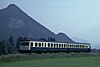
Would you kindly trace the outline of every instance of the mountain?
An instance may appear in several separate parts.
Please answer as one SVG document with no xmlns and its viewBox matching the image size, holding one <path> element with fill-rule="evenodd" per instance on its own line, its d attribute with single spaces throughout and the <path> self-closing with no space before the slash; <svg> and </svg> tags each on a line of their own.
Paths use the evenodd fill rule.
<svg viewBox="0 0 100 67">
<path fill-rule="evenodd" d="M 8 39 L 10 36 L 13 36 L 16 40 L 19 36 L 32 38 L 36 39 L 43 38 L 47 39 L 49 37 L 53 37 L 58 41 L 73 42 L 74 42 L 74 41 L 70 39 L 67 35 L 63 34 L 59 33 L 61 34 L 57 34 L 57 35 L 42 25 L 35 20 L 29 16 L 18 7 L 14 4 L 10 4 L 8 7 L 0 10 L 0 40 Z"/>
<path fill-rule="evenodd" d="M 75 42 L 86 43 L 88 43 L 88 41 L 84 39 L 76 37 L 72 37 Z"/>
<path fill-rule="evenodd" d="M 72 39 L 68 37 L 65 33 L 60 33 L 62 32 L 58 33 L 56 36 L 56 40 L 58 41 L 65 42 L 72 42 Z"/>
</svg>

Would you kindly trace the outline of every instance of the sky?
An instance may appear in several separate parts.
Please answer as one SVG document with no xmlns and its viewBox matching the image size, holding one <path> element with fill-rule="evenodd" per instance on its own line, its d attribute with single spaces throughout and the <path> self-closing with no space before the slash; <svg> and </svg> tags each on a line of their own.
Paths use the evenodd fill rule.
<svg viewBox="0 0 100 67">
<path fill-rule="evenodd" d="M 87 40 L 88 42 L 93 44 L 96 43 L 99 45 L 100 43 L 100 30 L 99 32 L 100 26 L 100 0 L 0 0 L 0 9 L 7 7 L 10 4 L 15 4 L 20 8 L 26 13 L 41 24 L 43 25 L 52 31 L 57 34 L 57 33 L 62 32 L 66 34 L 71 38 L 73 39 L 76 38 L 81 38 L 79 39 Z"/>
</svg>

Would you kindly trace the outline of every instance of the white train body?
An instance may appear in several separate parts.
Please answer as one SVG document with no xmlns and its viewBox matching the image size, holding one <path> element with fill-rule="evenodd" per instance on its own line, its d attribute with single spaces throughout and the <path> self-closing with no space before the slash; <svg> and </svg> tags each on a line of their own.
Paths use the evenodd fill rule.
<svg viewBox="0 0 100 67">
<path fill-rule="evenodd" d="M 91 50 L 91 45 L 87 43 L 69 43 L 55 42 L 49 42 L 35 41 L 21 41 L 20 44 L 20 50 L 23 51 L 27 51 L 40 52 L 90 52 Z"/>
</svg>

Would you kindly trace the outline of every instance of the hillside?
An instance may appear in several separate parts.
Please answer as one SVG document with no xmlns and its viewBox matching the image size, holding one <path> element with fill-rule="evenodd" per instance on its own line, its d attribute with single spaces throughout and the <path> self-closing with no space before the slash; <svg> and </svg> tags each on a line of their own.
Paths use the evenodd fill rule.
<svg viewBox="0 0 100 67">
<path fill-rule="evenodd" d="M 15 39 L 19 37 L 19 36 L 32 38 L 36 39 L 43 38 L 47 39 L 49 37 L 53 37 L 58 41 L 70 42 L 74 42 L 73 40 L 68 37 L 68 36 L 63 33 L 57 34 L 57 35 L 45 27 L 35 20 L 29 16 L 24 12 L 17 6 L 14 4 L 10 4 L 8 7 L 0 10 L 0 40 L 8 39 L 10 36 L 13 36 L 14 38 Z"/>
</svg>

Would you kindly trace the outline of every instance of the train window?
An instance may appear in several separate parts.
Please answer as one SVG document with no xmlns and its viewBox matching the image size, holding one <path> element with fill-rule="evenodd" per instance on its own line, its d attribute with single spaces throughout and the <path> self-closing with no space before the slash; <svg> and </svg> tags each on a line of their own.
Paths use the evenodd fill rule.
<svg viewBox="0 0 100 67">
<path fill-rule="evenodd" d="M 46 48 L 46 44 L 45 42 L 45 46 Z"/>
<path fill-rule="evenodd" d="M 72 45 L 70 45 L 70 48 L 72 48 Z"/>
<path fill-rule="evenodd" d="M 68 47 L 67 43 L 65 46 L 66 47 Z"/>
<path fill-rule="evenodd" d="M 67 47 L 70 48 L 69 44 Z"/>
<path fill-rule="evenodd" d="M 31 41 L 31 46 L 33 46 L 33 43 Z"/>
<path fill-rule="evenodd" d="M 84 48 L 84 45 L 82 45 L 82 48 Z"/>
<path fill-rule="evenodd" d="M 48 43 L 48 47 L 50 47 L 50 43 Z"/>
<path fill-rule="evenodd" d="M 72 45 L 74 46 L 75 49 L 76 47 L 76 45 Z"/>
<path fill-rule="evenodd" d="M 78 46 L 77 44 L 77 48 L 80 48 L 79 44 Z"/>
<path fill-rule="evenodd" d="M 74 48 L 74 45 L 72 45 L 72 48 Z"/>
<path fill-rule="evenodd" d="M 75 45 L 73 45 L 73 48 L 75 48 Z"/>
<path fill-rule="evenodd" d="M 70 45 L 71 48 L 74 46 Z"/>
<path fill-rule="evenodd" d="M 88 47 L 91 48 L 91 46 Z"/>
<path fill-rule="evenodd" d="M 77 47 L 79 46 L 75 45 L 76 48 L 79 48 Z"/>
<path fill-rule="evenodd" d="M 54 44 L 54 48 L 56 45 L 57 44 Z"/>
<path fill-rule="evenodd" d="M 73 45 L 71 43 L 71 48 L 73 48 Z"/>
<path fill-rule="evenodd" d="M 76 48 L 79 48 L 79 45 L 76 45 Z"/>
<path fill-rule="evenodd" d="M 58 48 L 58 44 L 56 44 L 57 46 Z"/>
<path fill-rule="evenodd" d="M 81 45 L 78 46 L 81 48 Z"/>
<path fill-rule="evenodd" d="M 42 42 L 42 46 L 43 48 L 43 44 Z"/>
<path fill-rule="evenodd" d="M 74 48 L 74 45 L 72 45 L 72 48 Z"/>
<path fill-rule="evenodd" d="M 76 45 L 73 46 L 76 48 Z"/>
<path fill-rule="evenodd" d="M 63 48 L 63 43 L 62 46 Z"/>
<path fill-rule="evenodd" d="M 83 46 L 79 45 L 80 48 L 83 48 L 81 47 Z"/>
<path fill-rule="evenodd" d="M 73 48 L 75 48 L 75 45 L 73 45 Z"/>
<path fill-rule="evenodd" d="M 29 44 L 29 42 L 23 42 L 22 41 L 21 46 L 28 46 Z"/>
<path fill-rule="evenodd" d="M 57 44 L 55 44 L 55 47 L 57 47 Z"/>
<path fill-rule="evenodd" d="M 65 47 L 66 47 L 65 43 L 64 46 Z"/>
<path fill-rule="evenodd" d="M 53 47 L 53 43 L 51 43 L 51 47 Z"/>
<path fill-rule="evenodd" d="M 61 44 L 59 44 L 59 47 L 61 47 Z"/>
<path fill-rule="evenodd" d="M 35 47 L 37 47 L 37 43 L 35 43 Z"/>
<path fill-rule="evenodd" d="M 85 47 L 88 48 L 88 46 Z"/>
<path fill-rule="evenodd" d="M 84 45 L 82 45 L 82 48 L 84 48 Z"/>
<path fill-rule="evenodd" d="M 80 47 L 80 45 L 76 45 L 78 46 L 79 49 Z"/>
<path fill-rule="evenodd" d="M 69 47 L 69 45 L 67 44 L 68 49 Z"/>
<path fill-rule="evenodd" d="M 39 47 L 41 47 L 41 43 L 39 43 Z"/>
</svg>

